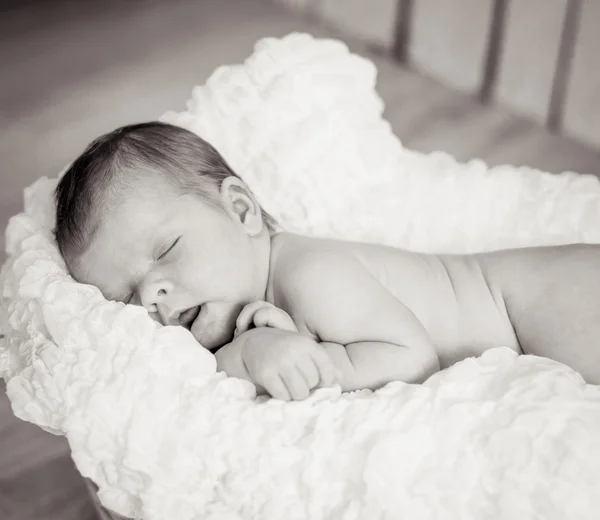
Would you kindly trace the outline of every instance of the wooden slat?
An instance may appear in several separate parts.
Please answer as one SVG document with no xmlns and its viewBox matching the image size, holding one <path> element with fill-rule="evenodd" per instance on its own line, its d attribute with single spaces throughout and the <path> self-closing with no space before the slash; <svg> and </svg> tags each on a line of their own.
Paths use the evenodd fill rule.
<svg viewBox="0 0 600 520">
<path fill-rule="evenodd" d="M 414 4 L 413 0 L 398 0 L 395 17 L 394 40 L 392 48 L 392 55 L 397 62 L 405 65 L 409 64 L 409 50 L 411 35 L 411 28 L 413 21 L 413 12 Z"/>
<path fill-rule="evenodd" d="M 580 18 L 582 5 L 581 0 L 569 0 L 566 7 L 560 44 L 548 112 L 547 125 L 552 131 L 559 131 L 563 121 L 563 117 L 565 106 L 565 99 L 567 87 L 570 81 L 575 44 L 580 26 Z"/>
<path fill-rule="evenodd" d="M 482 82 L 479 95 L 480 100 L 485 103 L 490 101 L 495 91 L 498 74 L 499 65 L 503 49 L 508 0 L 494 0 L 490 22 L 490 28 L 487 42 L 484 68 Z"/>
<path fill-rule="evenodd" d="M 565 11 L 568 0 L 511 0 L 509 5 L 504 45 L 496 93 L 497 101 L 540 122 L 545 122 L 547 117 L 558 54 Z"/>
<path fill-rule="evenodd" d="M 600 2 L 596 0 L 583 0 L 578 33 L 576 37 L 573 60 L 569 83 L 566 87 L 566 102 L 564 108 L 563 128 L 566 133 L 600 148 Z"/>
<path fill-rule="evenodd" d="M 418 0 L 414 5 L 414 12 L 410 50 L 410 60 L 420 69 L 450 86 L 466 92 L 478 93 L 483 80 L 488 37 L 493 5 L 493 0 Z"/>
</svg>

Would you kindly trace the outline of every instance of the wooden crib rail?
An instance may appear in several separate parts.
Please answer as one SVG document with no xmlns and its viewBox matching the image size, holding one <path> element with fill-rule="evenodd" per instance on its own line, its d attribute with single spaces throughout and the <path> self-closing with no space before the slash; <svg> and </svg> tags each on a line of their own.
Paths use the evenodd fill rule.
<svg viewBox="0 0 600 520">
<path fill-rule="evenodd" d="M 600 150 L 600 30 L 600 1 L 596 0 L 276 0 L 300 9 L 309 14 L 387 51 L 400 63 L 417 69 L 451 87 L 474 95 L 483 103 L 497 103 L 544 125 L 552 132 L 571 137 Z"/>
<path fill-rule="evenodd" d="M 545 98 L 540 107 L 521 107 L 534 111 L 533 115 L 539 117 L 551 131 L 560 132 L 565 122 L 565 110 L 569 109 L 567 96 L 571 80 L 576 82 L 584 64 L 577 63 L 578 69 L 573 72 L 573 63 L 577 51 L 578 33 L 582 30 L 581 21 L 582 9 L 586 7 L 587 16 L 600 22 L 600 12 L 584 0 L 482 0 L 438 0 L 398 0 L 392 55 L 401 63 L 408 65 L 414 61 L 460 88 L 474 91 L 484 104 L 496 100 L 498 88 L 505 88 L 501 95 L 510 103 L 512 97 L 516 103 L 523 103 L 519 87 L 506 78 L 506 74 L 521 75 L 527 85 L 526 77 L 530 74 L 531 84 L 542 79 L 548 84 L 538 87 L 538 93 Z M 475 55 L 481 57 L 481 62 L 464 63 L 458 67 L 455 73 L 460 73 L 461 67 L 472 67 L 477 81 L 470 84 L 462 82 L 451 71 L 445 70 L 436 63 L 435 44 L 420 43 L 425 50 L 414 52 L 413 45 L 420 45 L 412 39 L 415 24 L 426 25 L 425 32 L 434 40 L 436 25 L 449 23 L 442 18 L 450 10 L 458 13 L 454 20 L 455 26 L 448 29 L 444 36 L 456 43 L 461 37 L 457 34 L 462 30 L 469 32 L 466 25 L 473 23 L 484 26 L 487 17 L 487 32 L 476 31 L 464 40 L 482 49 Z M 511 54 L 504 54 L 508 38 L 519 39 L 522 47 L 527 45 L 527 30 L 530 39 L 529 45 L 537 49 L 525 59 L 519 49 L 514 49 Z M 553 21 L 553 27 L 539 27 L 545 22 Z M 458 53 L 453 61 L 460 62 L 462 57 Z M 535 71 L 535 61 L 542 67 Z M 600 88 L 600 74 L 595 80 Z M 479 5 L 478 9 L 474 9 L 476 1 Z"/>
</svg>

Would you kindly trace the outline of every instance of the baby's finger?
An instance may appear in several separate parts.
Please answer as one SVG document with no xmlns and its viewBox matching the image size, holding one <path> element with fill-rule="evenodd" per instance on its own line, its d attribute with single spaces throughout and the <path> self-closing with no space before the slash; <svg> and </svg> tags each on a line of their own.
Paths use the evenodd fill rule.
<svg viewBox="0 0 600 520">
<path fill-rule="evenodd" d="M 331 358 L 324 349 L 320 348 L 313 351 L 312 358 L 318 371 L 320 378 L 320 386 L 331 386 L 339 383 L 340 375 Z"/>
<path fill-rule="evenodd" d="M 289 315 L 280 309 L 274 307 L 270 308 L 264 307 L 255 312 L 253 319 L 255 327 L 270 327 L 293 332 L 297 332 L 297 329 L 293 321 Z"/>
<path fill-rule="evenodd" d="M 312 390 L 314 388 L 319 384 L 320 380 L 320 375 L 316 365 L 310 357 L 306 362 L 298 363 L 297 368 L 304 378 L 308 386 L 308 388 Z"/>
<path fill-rule="evenodd" d="M 254 314 L 260 309 L 266 305 L 270 305 L 263 301 L 258 300 L 246 305 L 242 310 L 238 316 L 236 320 L 236 328 L 234 332 L 234 337 L 236 337 L 244 332 L 248 330 L 253 322 Z"/>
<path fill-rule="evenodd" d="M 284 401 L 290 401 L 291 397 L 287 387 L 283 380 L 279 374 L 275 374 L 267 378 L 266 378 L 262 385 L 273 398 L 278 399 Z"/>
<path fill-rule="evenodd" d="M 292 399 L 297 401 L 306 399 L 309 396 L 310 390 L 303 376 L 296 367 L 292 367 L 281 371 L 282 378 Z"/>
</svg>

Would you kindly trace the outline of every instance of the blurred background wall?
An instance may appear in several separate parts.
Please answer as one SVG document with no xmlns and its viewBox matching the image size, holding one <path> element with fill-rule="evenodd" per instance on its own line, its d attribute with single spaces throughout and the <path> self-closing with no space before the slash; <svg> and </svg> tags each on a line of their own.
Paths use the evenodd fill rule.
<svg viewBox="0 0 600 520">
<path fill-rule="evenodd" d="M 425 152 L 443 149 L 464 162 L 478 156 L 491 164 L 508 163 L 531 166 L 554 172 L 569 170 L 600 175 L 600 69 L 598 65 L 600 5 L 596 0 L 6 0 L 0 0 L 0 227 L 4 229 L 9 217 L 21 211 L 23 188 L 42 176 L 55 176 L 95 137 L 122 124 L 158 118 L 165 110 L 182 110 L 194 84 L 201 84 L 218 65 L 242 62 L 257 39 L 301 30 L 317 36 L 342 38 L 355 51 L 373 60 L 379 69 L 378 89 L 387 106 L 385 114 L 405 146 Z M 93 520 L 98 514 L 70 458 L 67 442 L 14 418 L 0 382 L 0 520 Z M 0 258 L 5 245 L 0 238 Z"/>
</svg>

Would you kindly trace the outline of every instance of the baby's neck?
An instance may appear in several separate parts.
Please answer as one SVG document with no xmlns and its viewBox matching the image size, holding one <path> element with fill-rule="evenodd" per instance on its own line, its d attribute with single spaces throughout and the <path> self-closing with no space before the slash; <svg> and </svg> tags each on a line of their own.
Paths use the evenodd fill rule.
<svg viewBox="0 0 600 520">
<path fill-rule="evenodd" d="M 269 255 L 267 264 L 268 266 L 268 271 L 265 295 L 265 301 L 274 304 L 274 294 L 273 283 L 274 275 L 281 245 L 283 233 L 278 232 L 270 235 L 268 241 L 268 247 Z"/>
<path fill-rule="evenodd" d="M 254 237 L 252 246 L 253 250 L 253 255 L 255 279 L 255 288 L 254 292 L 256 299 L 261 300 L 268 301 L 268 296 L 271 284 L 271 268 L 272 246 L 272 238 L 267 231 L 263 231 L 259 236 Z"/>
</svg>

